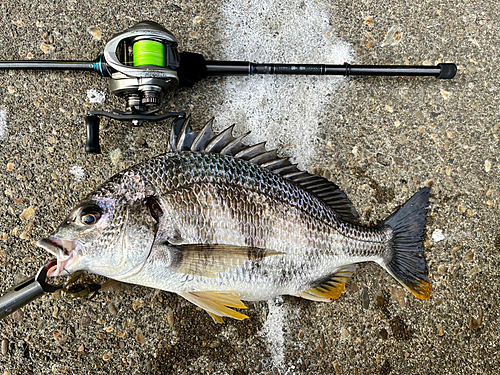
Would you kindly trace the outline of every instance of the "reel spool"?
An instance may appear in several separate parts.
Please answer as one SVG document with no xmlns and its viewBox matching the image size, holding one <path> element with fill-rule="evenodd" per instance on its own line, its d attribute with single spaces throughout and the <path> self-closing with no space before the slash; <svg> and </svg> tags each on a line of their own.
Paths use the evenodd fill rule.
<svg viewBox="0 0 500 375">
<path fill-rule="evenodd" d="M 111 71 L 110 90 L 113 94 L 123 97 L 127 100 L 127 110 L 142 112 L 151 107 L 159 105 L 161 91 L 177 86 L 179 82 L 177 70 L 180 64 L 180 60 L 177 48 L 178 43 L 174 36 L 167 30 L 156 23 L 148 21 L 143 21 L 125 31 L 114 36 L 105 47 L 103 57 L 109 71 Z"/>
</svg>

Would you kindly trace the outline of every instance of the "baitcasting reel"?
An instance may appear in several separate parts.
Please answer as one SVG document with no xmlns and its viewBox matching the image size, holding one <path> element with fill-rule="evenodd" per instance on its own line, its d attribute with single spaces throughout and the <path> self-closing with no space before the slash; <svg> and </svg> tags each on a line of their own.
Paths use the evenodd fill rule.
<svg viewBox="0 0 500 375">
<path fill-rule="evenodd" d="M 143 21 L 123 32 L 116 35 L 106 44 L 103 54 L 94 61 L 0 61 L 0 69 L 69 70 L 97 71 L 102 77 L 110 78 L 110 92 L 126 99 L 126 111 L 90 111 L 86 118 L 87 132 L 86 153 L 100 153 L 99 138 L 99 116 L 105 116 L 116 120 L 131 122 L 136 125 L 151 121 L 159 121 L 171 117 L 185 117 L 185 112 L 173 112 L 159 113 L 160 97 L 162 92 L 179 86 L 192 87 L 197 81 L 211 75 L 289 74 L 296 75 L 345 75 L 414 76 L 432 76 L 442 79 L 451 79 L 456 75 L 457 69 L 456 65 L 451 63 L 443 63 L 433 66 L 350 65 L 346 63 L 342 65 L 304 64 L 258 64 L 247 61 L 206 61 L 202 54 L 186 52 L 179 53 L 177 48 L 178 44 L 174 35 L 157 23 L 150 21 Z"/>
</svg>

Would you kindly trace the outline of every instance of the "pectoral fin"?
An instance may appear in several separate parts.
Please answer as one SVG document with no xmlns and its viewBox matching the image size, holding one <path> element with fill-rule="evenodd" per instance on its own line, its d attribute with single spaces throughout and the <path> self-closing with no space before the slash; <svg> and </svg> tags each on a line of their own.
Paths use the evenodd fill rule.
<svg viewBox="0 0 500 375">
<path fill-rule="evenodd" d="M 189 301 L 208 312 L 215 322 L 219 323 L 223 323 L 223 317 L 230 317 L 238 320 L 242 320 L 249 317 L 230 308 L 248 309 L 247 308 L 236 294 L 228 292 L 217 292 L 209 291 L 207 292 L 190 292 L 180 293 L 180 295 Z"/>
<path fill-rule="evenodd" d="M 357 264 L 344 266 L 336 270 L 336 272 L 325 280 L 320 280 L 318 285 L 295 295 L 295 296 L 315 301 L 324 302 L 331 302 L 331 300 L 339 298 L 345 289 L 345 286 L 357 268 Z"/>
<path fill-rule="evenodd" d="M 239 246 L 220 244 L 187 244 L 181 245 L 169 246 L 170 250 L 175 256 L 176 260 L 173 266 L 176 267 L 176 272 L 198 276 L 211 277 L 216 277 L 218 273 L 223 273 L 242 265 L 245 261 L 260 261 L 266 257 L 281 254 L 277 251 L 252 247 Z"/>
</svg>

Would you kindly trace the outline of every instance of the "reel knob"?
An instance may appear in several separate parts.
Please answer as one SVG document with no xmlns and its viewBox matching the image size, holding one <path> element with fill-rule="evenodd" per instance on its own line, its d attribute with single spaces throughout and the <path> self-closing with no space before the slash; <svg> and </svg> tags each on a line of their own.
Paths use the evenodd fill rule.
<svg viewBox="0 0 500 375">
<path fill-rule="evenodd" d="M 98 116 L 94 115 L 90 115 L 85 117 L 85 122 L 87 131 L 87 135 L 85 149 L 86 153 L 100 154 L 101 152 L 99 141 L 99 128 L 100 120 Z"/>
</svg>

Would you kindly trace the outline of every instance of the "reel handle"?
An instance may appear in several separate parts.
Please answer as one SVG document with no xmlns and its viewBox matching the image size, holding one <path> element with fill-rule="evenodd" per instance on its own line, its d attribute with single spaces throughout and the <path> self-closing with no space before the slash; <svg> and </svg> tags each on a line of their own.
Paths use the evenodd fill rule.
<svg viewBox="0 0 500 375">
<path fill-rule="evenodd" d="M 100 154 L 101 150 L 99 142 L 99 128 L 100 120 L 97 115 L 90 115 L 85 117 L 85 124 L 87 129 L 87 133 L 85 149 L 86 153 Z"/>
</svg>

